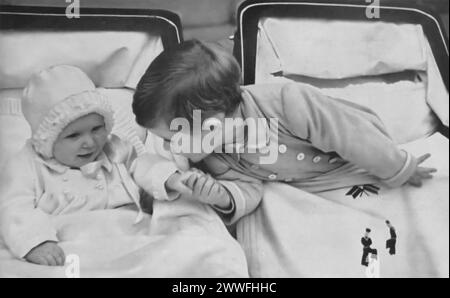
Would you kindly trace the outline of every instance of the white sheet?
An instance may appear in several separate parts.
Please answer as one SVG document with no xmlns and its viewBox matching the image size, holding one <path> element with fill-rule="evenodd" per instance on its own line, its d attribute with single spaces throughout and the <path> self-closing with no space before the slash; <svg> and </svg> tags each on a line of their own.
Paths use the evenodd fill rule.
<svg viewBox="0 0 450 298">
<path fill-rule="evenodd" d="M 242 244 L 248 258 L 251 277 L 365 277 L 365 267 L 360 265 L 362 250 L 360 240 L 366 228 L 372 228 L 373 247 L 378 249 L 380 261 L 380 277 L 449 277 L 449 141 L 441 135 L 435 134 L 429 138 L 410 143 L 402 146 L 417 155 L 429 152 L 434 155 L 424 165 L 436 167 L 438 172 L 433 180 L 427 181 L 423 187 L 418 189 L 408 186 L 397 189 L 382 189 L 378 196 L 373 195 L 356 199 L 345 195 L 348 189 L 337 190 L 323 193 L 319 196 L 306 193 L 285 184 L 267 184 L 262 204 L 256 212 L 242 220 L 238 225 L 238 239 Z M 385 248 L 385 242 L 389 237 L 389 232 L 384 220 L 390 220 L 398 232 L 397 255 L 391 257 Z"/>
<path fill-rule="evenodd" d="M 229 234 L 222 222 L 212 209 L 203 205 L 178 200 L 174 202 L 155 202 L 153 217 L 149 215 L 139 225 L 132 225 L 136 217 L 136 211 L 127 209 L 105 210 L 55 217 L 53 221 L 57 228 L 61 246 L 69 258 L 64 267 L 39 266 L 20 260 L 14 259 L 9 252 L 0 241 L 0 277 L 74 277 L 78 270 L 74 270 L 74 254 L 79 258 L 79 277 L 169 277 L 186 278 L 205 277 L 228 278 L 248 277 L 247 264 L 241 247 Z"/>
</svg>

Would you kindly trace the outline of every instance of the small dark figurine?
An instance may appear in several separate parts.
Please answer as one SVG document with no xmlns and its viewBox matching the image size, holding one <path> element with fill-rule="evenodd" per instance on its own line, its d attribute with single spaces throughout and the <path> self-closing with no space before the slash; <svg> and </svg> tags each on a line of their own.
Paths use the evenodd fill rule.
<svg viewBox="0 0 450 298">
<path fill-rule="evenodd" d="M 386 248 L 389 249 L 389 254 L 391 255 L 395 255 L 396 253 L 396 244 L 397 236 L 395 228 L 392 225 L 389 220 L 386 220 L 386 223 L 389 229 L 390 235 L 390 240 L 389 238 L 386 242 Z"/>
<path fill-rule="evenodd" d="M 372 248 L 371 249 L 372 241 L 370 237 L 369 236 L 371 231 L 368 227 L 365 232 L 364 237 L 361 238 L 361 242 L 363 246 L 363 253 L 361 261 L 361 265 L 366 266 L 369 264 L 368 259 L 369 254 L 377 254 L 377 250 Z"/>
</svg>

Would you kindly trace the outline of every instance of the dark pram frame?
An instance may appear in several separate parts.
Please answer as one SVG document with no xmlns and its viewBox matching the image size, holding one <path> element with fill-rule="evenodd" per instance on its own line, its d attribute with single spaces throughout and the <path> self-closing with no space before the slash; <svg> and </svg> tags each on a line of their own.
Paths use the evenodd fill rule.
<svg viewBox="0 0 450 298">
<path fill-rule="evenodd" d="M 170 11 L 154 9 L 132 9 L 110 8 L 106 9 L 100 8 L 82 8 L 80 18 L 69 19 L 65 14 L 66 7 L 44 7 L 24 6 L 0 5 L 0 30 L 29 31 L 74 31 L 124 31 L 156 33 L 161 36 L 164 49 L 168 49 L 183 41 L 183 35 L 180 17 L 176 14 Z"/>
</svg>

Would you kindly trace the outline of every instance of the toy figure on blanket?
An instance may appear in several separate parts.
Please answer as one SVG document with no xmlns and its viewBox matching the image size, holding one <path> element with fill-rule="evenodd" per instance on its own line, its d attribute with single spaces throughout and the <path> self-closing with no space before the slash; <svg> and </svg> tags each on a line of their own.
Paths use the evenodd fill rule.
<svg viewBox="0 0 450 298">
<path fill-rule="evenodd" d="M 361 265 L 366 266 L 370 265 L 369 264 L 369 259 L 368 259 L 370 254 L 377 254 L 377 249 L 371 248 L 372 243 L 372 239 L 369 236 L 371 232 L 372 231 L 368 228 L 367 228 L 364 235 L 361 239 L 361 243 L 363 246 L 363 252 L 361 260 Z"/>
<path fill-rule="evenodd" d="M 137 122 L 163 138 L 174 147 L 181 140 L 194 146 L 186 146 L 190 150 L 180 150 L 182 154 L 211 174 L 218 183 L 226 189 L 222 212 L 227 215 L 227 223 L 231 224 L 256 209 L 263 197 L 263 181 L 284 182 L 312 193 L 318 193 L 329 190 L 367 184 L 381 184 L 391 187 L 399 187 L 408 183 L 419 187 L 424 179 L 430 179 L 436 170 L 419 166 L 430 156 L 415 157 L 397 147 L 376 114 L 363 106 L 323 95 L 319 90 L 306 84 L 296 83 L 240 86 L 241 74 L 238 63 L 229 53 L 218 47 L 193 40 L 184 42 L 176 48 L 162 52 L 151 64 L 138 84 L 134 97 L 133 108 Z M 201 147 L 201 152 L 192 152 L 191 148 Z"/>
<path fill-rule="evenodd" d="M 386 247 L 389 251 L 390 256 L 391 255 L 395 255 L 396 254 L 396 250 L 397 236 L 396 230 L 389 220 L 386 220 L 386 224 L 389 229 L 390 237 L 386 242 Z"/>
<path fill-rule="evenodd" d="M 21 151 L 10 160 L 0 175 L 0 218 L 1 236 L 13 255 L 33 263 L 53 266 L 64 265 L 65 259 L 64 252 L 58 245 L 58 233 L 52 225 L 51 217 L 64 214 L 83 212 L 94 210 L 115 208 L 134 203 L 139 211 L 137 222 L 142 216 L 139 200 L 139 188 L 133 178 L 145 182 L 144 188 L 151 193 L 158 192 L 162 199 L 171 199 L 189 190 L 183 183 L 175 165 L 155 155 L 145 154 L 139 157 L 145 159 L 148 163 L 139 163 L 133 147 L 110 133 L 113 126 L 113 112 L 106 98 L 99 93 L 92 82 L 80 69 L 70 66 L 55 66 L 33 75 L 23 93 L 22 103 L 24 114 L 32 129 L 32 136 Z"/>
</svg>

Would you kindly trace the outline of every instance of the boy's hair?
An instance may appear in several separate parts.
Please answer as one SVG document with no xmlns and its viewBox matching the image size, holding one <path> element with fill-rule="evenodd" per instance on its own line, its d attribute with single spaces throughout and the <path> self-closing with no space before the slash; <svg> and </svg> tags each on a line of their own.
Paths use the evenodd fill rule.
<svg viewBox="0 0 450 298">
<path fill-rule="evenodd" d="M 371 232 L 371 229 L 367 228 L 366 227 L 366 232 L 369 233 Z"/>
<path fill-rule="evenodd" d="M 171 120 L 178 117 L 187 118 L 192 124 L 193 110 L 201 110 L 203 120 L 216 113 L 223 112 L 227 115 L 236 109 L 241 100 L 240 87 L 240 68 L 234 57 L 218 46 L 208 45 L 197 40 L 191 40 L 178 45 L 174 48 L 161 53 L 151 64 L 137 86 L 133 102 L 133 109 L 137 122 L 142 126 L 153 127 L 163 120 L 169 125 Z"/>
</svg>

